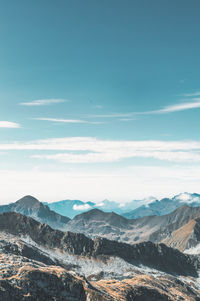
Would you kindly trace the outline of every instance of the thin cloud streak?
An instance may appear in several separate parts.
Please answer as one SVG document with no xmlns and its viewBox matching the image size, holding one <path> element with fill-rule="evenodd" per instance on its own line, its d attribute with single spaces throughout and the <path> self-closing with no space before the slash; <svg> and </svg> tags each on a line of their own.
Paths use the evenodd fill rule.
<svg viewBox="0 0 200 301">
<path fill-rule="evenodd" d="M 47 121 L 57 123 L 69 123 L 78 124 L 76 123 L 80 124 L 78 123 L 94 124 L 101 124 L 104 122 L 89 121 L 77 119 L 68 119 L 52 118 L 34 118 L 34 120 Z"/>
<path fill-rule="evenodd" d="M 148 113 L 153 114 L 157 114 L 168 113 L 182 111 L 187 110 L 200 108 L 200 98 L 195 98 L 196 101 L 189 102 L 185 103 L 176 104 L 176 105 L 167 106 L 162 109 L 150 112 Z M 194 98 L 193 99 L 194 101 Z"/>
<path fill-rule="evenodd" d="M 190 93 L 186 93 L 182 95 L 186 97 L 191 97 L 200 96 L 200 91 L 196 91 L 198 92 Z"/>
<path fill-rule="evenodd" d="M 20 124 L 14 122 L 6 121 L 0 121 L 0 128 L 20 128 L 21 127 Z"/>
<path fill-rule="evenodd" d="M 65 154 L 63 153 L 51 155 L 34 155 L 30 157 L 34 158 L 51 160 L 55 160 L 64 163 L 74 163 L 78 164 L 83 163 L 101 163 L 118 162 L 125 159 L 132 158 L 147 158 L 156 159 L 164 161 L 175 162 L 177 163 L 186 162 L 190 163 L 195 162 L 200 162 L 200 153 L 188 152 L 169 152 L 161 151 L 163 152 L 149 151 L 148 152 L 142 151 L 137 151 L 123 152 L 119 150 L 118 152 L 116 151 L 100 153 L 91 153 L 82 155 L 78 154 Z"/>
<path fill-rule="evenodd" d="M 93 108 L 98 109 L 102 109 L 104 107 L 101 105 L 94 105 Z"/>
<path fill-rule="evenodd" d="M 20 105 L 25 106 L 44 106 L 54 104 L 63 103 L 67 101 L 68 100 L 62 99 L 38 99 L 40 100 L 36 100 L 28 102 L 23 102 L 19 103 Z"/>
<path fill-rule="evenodd" d="M 116 113 L 102 114 L 98 114 L 82 115 L 82 116 L 86 118 L 121 118 L 130 117 L 138 113 L 132 112 L 130 113 Z"/>
<path fill-rule="evenodd" d="M 124 122 L 135 121 L 137 119 L 133 118 L 122 118 L 117 120 Z"/>
<path fill-rule="evenodd" d="M 87 115 L 84 117 L 95 118 L 129 118 L 140 115 L 145 115 L 164 114 L 171 113 L 188 110 L 200 108 L 200 98 L 196 97 L 191 99 L 193 101 L 188 102 L 184 102 L 177 104 L 172 105 L 163 107 L 163 108 L 156 110 L 139 112 L 121 113 L 102 114 L 92 115 Z M 196 96 L 198 95 L 197 93 Z"/>
<path fill-rule="evenodd" d="M 146 149 L 144 150 L 171 151 L 177 151 L 200 150 L 200 141 L 173 141 L 151 140 L 140 140 L 142 141 L 134 140 L 108 140 L 98 139 L 94 137 L 65 137 L 63 138 L 56 138 L 37 140 L 26 142 L 0 143 L 0 150 L 49 150 L 72 151 L 92 151 L 97 152 L 109 150 L 114 149 L 120 149 L 127 150 L 132 149 L 137 150 Z"/>
</svg>

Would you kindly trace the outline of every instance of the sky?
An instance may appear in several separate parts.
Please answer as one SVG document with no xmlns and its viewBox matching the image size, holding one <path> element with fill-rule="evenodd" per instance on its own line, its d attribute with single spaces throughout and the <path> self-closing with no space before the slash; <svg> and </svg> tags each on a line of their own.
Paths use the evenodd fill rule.
<svg viewBox="0 0 200 301">
<path fill-rule="evenodd" d="M 123 203 L 135 199 L 153 196 L 159 198 L 183 192 L 200 192 L 200 56 L 199 14 L 200 4 L 198 0 L 176 0 L 172 1 L 152 0 L 100 0 L 60 0 L 26 1 L 0 0 L 0 183 L 0 204 L 14 201 L 26 194 L 31 194 L 43 201 L 55 201 L 63 199 L 76 199 L 99 202 L 104 199 L 114 200 Z"/>
</svg>

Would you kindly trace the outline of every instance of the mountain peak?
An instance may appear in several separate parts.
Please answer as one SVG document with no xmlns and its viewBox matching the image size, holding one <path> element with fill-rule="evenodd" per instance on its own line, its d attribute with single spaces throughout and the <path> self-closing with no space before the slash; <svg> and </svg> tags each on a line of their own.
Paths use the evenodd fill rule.
<svg viewBox="0 0 200 301">
<path fill-rule="evenodd" d="M 113 217 L 118 217 L 120 219 L 126 220 L 126 218 L 112 211 L 108 212 L 105 212 L 97 208 L 93 208 L 95 209 L 92 209 L 86 212 L 80 214 L 74 217 L 76 218 L 73 219 L 77 219 L 81 217 L 82 218 L 105 218 L 103 219 L 107 218 L 109 219 Z"/>
<path fill-rule="evenodd" d="M 175 210 L 174 211 L 174 212 L 178 212 L 185 211 L 187 209 L 192 210 L 192 206 L 191 208 L 188 204 L 183 204 L 183 205 L 179 207 Z"/>
<path fill-rule="evenodd" d="M 99 216 L 103 216 L 107 214 L 103 211 L 99 209 L 95 208 L 93 209 L 92 209 L 86 212 L 81 213 L 75 216 L 74 219 L 84 218 L 88 219 L 89 218 Z"/>
<path fill-rule="evenodd" d="M 23 207 L 26 208 L 30 208 L 39 207 L 41 204 L 41 202 L 37 199 L 34 197 L 30 195 L 27 195 L 17 201 L 15 204 L 17 206 Z"/>
<path fill-rule="evenodd" d="M 44 223 L 48 224 L 53 228 L 64 230 L 66 226 L 70 219 L 67 217 L 61 215 L 49 209 L 49 207 L 45 205 L 38 200 L 34 197 L 30 195 L 27 195 L 22 198 L 17 201 L 17 202 L 9 204 L 9 205 L 0 206 L 0 213 L 3 212 L 17 212 L 26 216 L 29 216 L 42 223 Z"/>
<path fill-rule="evenodd" d="M 32 203 L 32 204 L 36 203 L 40 203 L 39 200 L 34 197 L 30 195 L 27 195 L 23 197 L 16 202 L 19 203 Z"/>
<path fill-rule="evenodd" d="M 181 193 L 173 197 L 173 200 L 176 200 L 183 203 L 184 202 L 190 204 L 190 203 L 199 202 L 200 196 L 200 195 L 196 193 L 192 193 L 184 192 L 185 193 Z"/>
</svg>

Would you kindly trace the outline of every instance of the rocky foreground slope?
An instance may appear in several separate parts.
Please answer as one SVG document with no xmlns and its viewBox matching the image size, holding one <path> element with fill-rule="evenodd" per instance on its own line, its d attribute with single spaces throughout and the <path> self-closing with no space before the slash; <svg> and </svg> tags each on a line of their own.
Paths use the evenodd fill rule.
<svg viewBox="0 0 200 301">
<path fill-rule="evenodd" d="M 106 300 L 125 301 L 137 300 L 146 301 L 165 301 L 186 300 L 196 301 L 200 300 L 200 284 L 198 276 L 200 266 L 198 257 L 186 255 L 163 244 L 155 244 L 148 242 L 140 244 L 130 245 L 100 238 L 92 240 L 81 234 L 54 230 L 47 225 L 43 225 L 33 219 L 17 213 L 2 213 L 0 217 L 0 300 L 22 301 L 27 300 L 86 301 L 102 301 Z"/>
<path fill-rule="evenodd" d="M 62 215 L 72 218 L 77 215 L 92 209 L 99 209 L 105 212 L 114 212 L 125 217 L 130 219 L 134 219 L 146 216 L 158 215 L 164 215 L 168 214 L 172 212 L 176 209 L 186 204 L 192 207 L 196 207 L 200 206 L 200 194 L 184 192 L 177 195 L 171 198 L 163 198 L 159 200 L 154 197 L 150 197 L 140 200 L 136 199 L 122 204 L 114 201 L 104 200 L 99 203 L 90 202 L 90 201 L 85 202 L 78 200 L 69 200 L 57 201 L 49 203 L 43 203 L 49 206 L 50 209 Z"/>
<path fill-rule="evenodd" d="M 190 281 L 190 284 L 171 277 L 165 276 L 157 277 L 145 275 L 138 275 L 129 279 L 125 279 L 121 281 L 117 280 L 103 280 L 94 282 L 90 282 L 82 276 L 68 272 L 64 269 L 60 267 L 42 265 L 38 262 L 31 262 L 15 261 L 16 258 L 8 255 L 3 272 L 5 275 L 0 278 L 0 296 L 1 300 L 18 301 L 23 301 L 28 300 L 33 301 L 37 300 L 42 301 L 115 301 L 175 301 L 179 300 L 196 301 L 200 300 L 200 295 L 198 291 L 198 287 Z M 7 265 L 10 261 L 15 263 L 12 267 L 14 271 L 10 277 L 10 266 L 8 270 Z"/>
<path fill-rule="evenodd" d="M 41 301 L 96 301 L 142 301 L 172 301 L 179 300 L 196 301 L 200 300 L 200 295 L 198 291 L 198 286 L 195 285 L 191 279 L 189 283 L 167 276 L 163 276 L 157 277 L 145 275 L 137 275 L 133 278 L 125 279 L 121 281 L 117 280 L 104 280 L 89 282 L 85 277 L 69 272 L 58 266 L 47 266 L 39 262 L 31 261 L 11 255 L 4 255 L 0 260 L 4 267 L 1 271 L 0 282 L 0 300 L 23 301 L 27 300 L 34 301 L 36 300 Z"/>
</svg>

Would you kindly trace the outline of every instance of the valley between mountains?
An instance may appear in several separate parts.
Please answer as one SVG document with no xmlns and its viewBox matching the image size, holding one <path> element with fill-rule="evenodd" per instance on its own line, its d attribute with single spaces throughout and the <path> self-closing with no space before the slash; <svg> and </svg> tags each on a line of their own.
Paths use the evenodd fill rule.
<svg viewBox="0 0 200 301">
<path fill-rule="evenodd" d="M 0 266 L 1 270 L 0 287 L 0 300 L 63 300 L 75 301 L 132 300 L 151 301 L 200 300 L 200 212 L 199 195 L 184 194 L 177 198 L 171 207 L 172 211 L 165 214 L 163 209 L 157 214 L 135 218 L 127 218 L 127 212 L 120 215 L 112 211 L 108 212 L 95 208 L 77 215 L 71 219 L 52 210 L 48 204 L 40 202 L 32 196 L 27 196 L 13 203 L 0 206 Z M 166 203 L 174 200 L 164 199 L 164 201 L 153 200 L 150 207 L 164 208 Z M 140 210 L 149 209 L 149 205 L 142 204 Z"/>
</svg>

